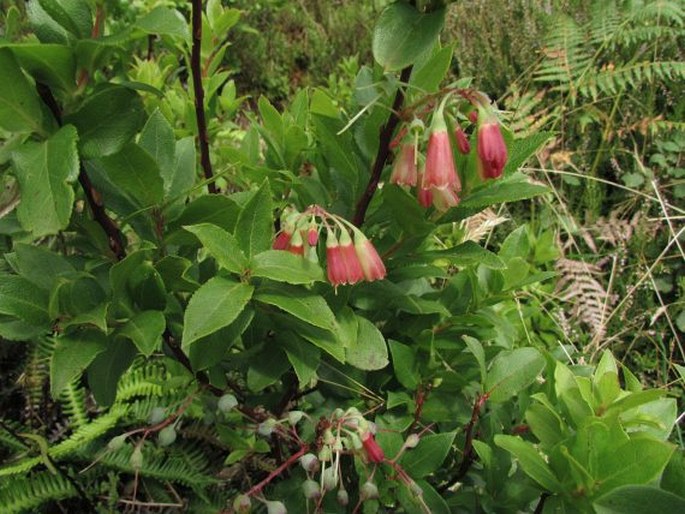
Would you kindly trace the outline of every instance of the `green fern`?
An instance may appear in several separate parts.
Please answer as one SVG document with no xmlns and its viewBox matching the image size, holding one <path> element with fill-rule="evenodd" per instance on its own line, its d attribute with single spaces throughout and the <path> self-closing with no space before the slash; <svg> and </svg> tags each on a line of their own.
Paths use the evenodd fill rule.
<svg viewBox="0 0 685 514">
<path fill-rule="evenodd" d="M 77 428 L 84 426 L 88 423 L 88 415 L 86 410 L 85 397 L 85 392 L 83 388 L 79 387 L 78 380 L 70 382 L 62 393 L 59 398 L 63 413 L 69 417 L 72 427 Z"/>
<path fill-rule="evenodd" d="M 48 472 L 42 472 L 19 478 L 4 479 L 2 488 L 0 490 L 0 509 L 3 514 L 12 514 L 26 512 L 35 512 L 35 509 L 46 502 L 65 499 L 76 496 L 78 494 L 73 484 L 60 474 L 54 475 Z"/>
<path fill-rule="evenodd" d="M 611 94 L 617 94 L 627 88 L 636 89 L 643 83 L 647 82 L 652 83 L 656 81 L 668 82 L 685 79 L 685 62 L 644 62 L 600 70 L 593 70 L 582 77 L 577 86 L 580 94 L 596 99 L 602 95 Z"/>
</svg>

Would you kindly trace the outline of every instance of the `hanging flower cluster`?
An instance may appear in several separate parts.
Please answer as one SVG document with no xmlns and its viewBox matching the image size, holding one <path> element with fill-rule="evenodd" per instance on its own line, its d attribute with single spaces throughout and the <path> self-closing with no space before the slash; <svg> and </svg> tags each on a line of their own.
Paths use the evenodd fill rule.
<svg viewBox="0 0 685 514">
<path fill-rule="evenodd" d="M 425 159 L 422 165 L 419 150 L 420 139 L 423 135 L 423 123 L 417 118 L 407 127 L 402 128 L 391 146 L 399 146 L 390 178 L 390 182 L 404 187 L 415 187 L 419 204 L 426 208 L 432 205 L 442 212 L 459 204 L 462 185 L 454 160 L 451 140 L 446 121 L 448 102 L 452 94 L 448 94 L 433 113 L 427 141 Z M 482 94 L 469 94 L 464 97 L 476 105 L 476 109 L 470 111 L 468 115 L 455 115 L 453 121 L 455 126 L 454 139 L 459 152 L 465 155 L 471 153 L 471 145 L 462 123 L 477 124 L 477 166 L 482 179 L 495 179 L 500 177 L 507 160 L 507 149 L 500 128 L 499 122 L 490 104 Z"/>
<path fill-rule="evenodd" d="M 338 285 L 354 284 L 361 281 L 372 281 L 382 279 L 386 276 L 385 266 L 374 246 L 359 229 L 341 217 L 329 213 L 318 205 L 312 205 L 303 212 L 299 212 L 291 208 L 284 210 L 281 220 L 281 229 L 274 240 L 273 249 L 284 250 L 304 257 L 314 262 L 318 262 L 318 250 L 319 235 L 322 230 L 326 230 L 326 254 L 327 276 L 330 283 L 337 288 Z"/>
</svg>

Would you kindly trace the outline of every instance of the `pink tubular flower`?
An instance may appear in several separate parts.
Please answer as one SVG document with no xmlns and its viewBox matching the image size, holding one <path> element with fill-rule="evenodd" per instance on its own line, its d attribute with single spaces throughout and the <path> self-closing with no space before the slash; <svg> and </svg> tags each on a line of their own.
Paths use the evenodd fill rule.
<svg viewBox="0 0 685 514">
<path fill-rule="evenodd" d="M 478 120 L 478 111 L 476 110 L 472 110 L 468 115 L 470 121 L 475 124 Z"/>
<path fill-rule="evenodd" d="M 285 250 L 289 246 L 292 235 L 292 233 L 289 233 L 285 230 L 281 230 L 277 235 L 273 243 L 272 248 L 276 250 Z"/>
<path fill-rule="evenodd" d="M 478 128 L 478 136 L 477 149 L 481 167 L 482 178 L 487 179 L 498 178 L 501 176 L 508 157 L 507 148 L 502 135 L 499 124 L 492 117 L 485 122 L 480 124 Z"/>
<path fill-rule="evenodd" d="M 294 233 L 286 249 L 288 251 L 294 254 L 304 256 L 304 244 L 301 232 L 298 230 L 294 232 Z"/>
<path fill-rule="evenodd" d="M 394 164 L 390 179 L 390 182 L 395 184 L 402 185 L 412 186 L 416 185 L 417 179 L 417 171 L 415 159 L 415 149 L 414 145 L 405 143 L 402 146 Z"/>
<path fill-rule="evenodd" d="M 372 433 L 368 432 L 362 436 L 362 444 L 365 451 L 367 457 L 369 461 L 377 464 L 381 463 L 385 460 L 385 456 L 383 451 L 376 441 Z"/>
<path fill-rule="evenodd" d="M 335 287 L 347 283 L 347 274 L 345 264 L 339 243 L 333 231 L 328 230 L 326 241 L 327 275 L 329 282 Z"/>
<path fill-rule="evenodd" d="M 430 133 L 428 145 L 422 184 L 423 189 L 451 187 L 459 183 L 459 179 L 457 175 L 448 133 L 443 122 L 436 124 L 442 126 L 435 130 Z"/>
<path fill-rule="evenodd" d="M 432 190 L 432 197 L 433 203 L 437 210 L 441 211 L 445 211 L 452 207 L 454 207 L 459 204 L 458 190 L 450 188 L 444 188 L 440 189 L 436 188 Z"/>
<path fill-rule="evenodd" d="M 424 208 L 428 208 L 432 204 L 433 200 L 433 195 L 431 189 L 424 189 L 422 186 L 423 181 L 422 178 L 423 174 L 419 174 L 418 183 L 419 185 L 417 189 L 417 196 L 419 204 Z"/>
<path fill-rule="evenodd" d="M 350 236 L 347 230 L 342 230 L 340 240 L 340 248 L 346 272 L 346 277 L 347 283 L 352 284 L 356 283 L 364 279 L 365 275 L 362 269 L 362 265 L 361 263 Z"/>
<path fill-rule="evenodd" d="M 455 136 L 457 143 L 457 147 L 460 152 L 465 155 L 469 153 L 471 148 L 470 143 L 463 129 L 459 125 L 455 131 Z"/>
<path fill-rule="evenodd" d="M 356 231 L 354 247 L 360 264 L 362 269 L 364 278 L 368 281 L 372 281 L 385 278 L 386 274 L 386 269 L 381 258 L 373 245 L 361 232 Z"/>
</svg>

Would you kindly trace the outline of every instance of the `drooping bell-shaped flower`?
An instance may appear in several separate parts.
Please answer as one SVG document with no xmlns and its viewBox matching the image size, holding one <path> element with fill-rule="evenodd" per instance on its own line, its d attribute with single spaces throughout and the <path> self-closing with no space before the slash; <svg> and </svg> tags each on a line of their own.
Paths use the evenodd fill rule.
<svg viewBox="0 0 685 514">
<path fill-rule="evenodd" d="M 396 158 L 389 182 L 400 185 L 412 186 L 416 185 L 417 179 L 417 171 L 415 146 L 409 143 L 405 143 L 401 147 L 400 151 Z"/>
<path fill-rule="evenodd" d="M 443 188 L 441 189 L 435 188 L 431 191 L 433 204 L 438 211 L 445 211 L 452 207 L 454 207 L 459 204 L 458 190 L 451 188 Z"/>
<path fill-rule="evenodd" d="M 456 171 L 448 132 L 444 117 L 444 107 L 445 99 L 434 114 L 427 149 L 422 184 L 423 189 L 452 187 L 459 183 L 459 178 Z"/>
<path fill-rule="evenodd" d="M 381 258 L 373 245 L 360 231 L 355 231 L 355 238 L 354 247 L 363 272 L 364 277 L 368 282 L 385 278 L 386 274 L 386 269 Z"/>
<path fill-rule="evenodd" d="M 370 432 L 366 432 L 362 437 L 362 444 L 368 461 L 376 464 L 381 463 L 385 460 L 385 456 L 383 451 L 375 439 L 374 435 Z"/>
<path fill-rule="evenodd" d="M 348 231 L 343 229 L 339 241 L 341 252 L 346 271 L 346 279 L 347 283 L 352 284 L 356 283 L 364 279 L 365 276 L 356 250 Z"/>
<path fill-rule="evenodd" d="M 457 142 L 457 147 L 461 154 L 467 155 L 470 152 L 471 146 L 469 141 L 463 129 L 459 125 L 455 130 L 455 138 Z"/>
<path fill-rule="evenodd" d="M 480 163 L 479 169 L 481 173 L 482 178 L 487 179 L 500 178 L 508 157 L 507 148 L 502 135 L 499 123 L 493 114 L 488 114 L 480 113 L 479 118 L 481 121 L 478 128 L 477 143 L 477 150 Z"/>
<path fill-rule="evenodd" d="M 419 204 L 425 208 L 429 208 L 433 201 L 433 194 L 431 189 L 424 189 L 422 185 L 423 181 L 422 178 L 423 174 L 419 174 L 418 184 L 417 191 L 417 196 Z"/>
<path fill-rule="evenodd" d="M 272 248 L 276 250 L 285 250 L 288 246 L 292 237 L 292 233 L 287 232 L 284 227 L 277 235 L 273 243 Z"/>
<path fill-rule="evenodd" d="M 290 242 L 286 249 L 288 251 L 296 255 L 304 256 L 304 243 L 301 232 L 300 230 L 296 230 L 291 237 Z"/>
<path fill-rule="evenodd" d="M 326 241 L 327 276 L 330 283 L 335 287 L 348 283 L 347 282 L 346 274 L 347 275 L 345 264 L 339 243 L 333 231 L 329 230 L 327 234 Z"/>
</svg>

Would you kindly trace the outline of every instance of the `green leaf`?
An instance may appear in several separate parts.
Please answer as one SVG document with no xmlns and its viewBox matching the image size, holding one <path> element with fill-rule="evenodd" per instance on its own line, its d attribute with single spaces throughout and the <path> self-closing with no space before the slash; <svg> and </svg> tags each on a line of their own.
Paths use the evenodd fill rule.
<svg viewBox="0 0 685 514">
<path fill-rule="evenodd" d="M 22 72 L 11 50 L 4 48 L 0 48 L 0 88 L 0 127 L 11 132 L 42 132 L 42 113 L 40 100 L 32 85 Z"/>
<path fill-rule="evenodd" d="M 38 44 L 27 43 L 7 45 L 12 51 L 23 69 L 27 71 L 36 81 L 47 85 L 54 91 L 72 92 L 76 86 L 76 64 L 73 50 L 66 45 L 52 44 Z"/>
<path fill-rule="evenodd" d="M 409 390 L 414 390 L 418 387 L 421 378 L 418 369 L 415 351 L 409 346 L 390 339 L 389 344 L 395 376 L 402 386 Z"/>
<path fill-rule="evenodd" d="M 544 488 L 551 492 L 556 493 L 562 492 L 563 488 L 561 484 L 547 463 L 531 443 L 524 441 L 518 436 L 514 436 L 498 434 L 494 437 L 495 444 L 511 453 L 518 460 L 523 471 Z"/>
<path fill-rule="evenodd" d="M 427 93 L 432 93 L 437 92 L 441 82 L 445 77 L 450 66 L 454 49 L 453 45 L 449 45 L 439 50 L 419 68 L 412 71 L 410 82 L 411 86 Z"/>
<path fill-rule="evenodd" d="M 426 251 L 419 254 L 416 258 L 410 260 L 420 260 L 430 262 L 437 260 L 444 260 L 455 266 L 482 265 L 492 269 L 502 269 L 506 268 L 506 264 L 495 254 L 489 251 L 472 241 L 467 241 L 454 247 L 443 250 Z"/>
<path fill-rule="evenodd" d="M 470 352 L 472 353 L 478 363 L 481 377 L 481 381 L 485 382 L 487 376 L 485 354 L 484 349 L 482 344 L 479 340 L 467 335 L 463 335 L 462 338 Z"/>
<path fill-rule="evenodd" d="M 214 277 L 200 287 L 192 296 L 185 311 L 182 344 L 184 349 L 188 348 L 191 344 L 201 338 L 211 334 L 228 325 L 241 313 L 252 296 L 253 290 L 252 286 L 220 277 Z"/>
<path fill-rule="evenodd" d="M 219 266 L 233 273 L 240 274 L 244 271 L 247 266 L 248 262 L 240 248 L 237 240 L 230 233 L 215 225 L 205 223 L 191 226 L 185 226 L 184 229 L 194 234 L 199 239 L 203 246 L 216 261 Z"/>
<path fill-rule="evenodd" d="M 153 310 L 138 313 L 125 324 L 117 333 L 117 335 L 131 340 L 142 354 L 149 357 L 153 352 L 160 349 L 162 335 L 166 327 L 166 322 L 163 312 Z"/>
<path fill-rule="evenodd" d="M 175 199 L 182 202 L 194 184 L 196 177 L 196 152 L 193 138 L 189 136 L 176 142 L 175 146 L 174 163 L 171 169 L 160 168 L 160 171 L 165 184 L 166 197 L 171 200 Z"/>
<path fill-rule="evenodd" d="M 117 391 L 117 386 L 122 375 L 129 367 L 137 354 L 136 347 L 126 338 L 110 340 L 106 350 L 98 355 L 89 366 L 87 371 L 88 383 L 94 397 L 98 404 L 104 407 L 109 406 L 114 402 Z"/>
<path fill-rule="evenodd" d="M 166 192 L 170 185 L 169 180 L 173 175 L 175 160 L 175 147 L 176 143 L 173 130 L 170 124 L 157 108 L 149 118 L 142 130 L 139 137 L 138 145 L 150 154 L 156 163 L 164 180 L 164 188 Z"/>
<path fill-rule="evenodd" d="M 286 251 L 278 250 L 266 250 L 254 256 L 250 263 L 251 276 L 267 278 L 279 282 L 286 282 L 292 284 L 308 284 L 314 281 L 323 281 L 323 271 L 319 265 L 304 258 Z"/>
<path fill-rule="evenodd" d="M 158 166 L 151 156 L 139 146 L 133 143 L 129 143 L 124 146 L 120 152 L 100 158 L 101 167 L 106 171 L 107 177 L 118 190 L 122 194 L 139 209 L 145 208 L 161 204 L 163 200 L 163 183 Z"/>
<path fill-rule="evenodd" d="M 149 34 L 153 34 L 166 35 L 188 41 L 190 38 L 187 22 L 181 13 L 175 9 L 159 6 L 154 9 L 135 22 L 136 27 Z"/>
<path fill-rule="evenodd" d="M 685 499 L 672 493 L 653 486 L 641 485 L 626 485 L 612 490 L 594 502 L 593 506 L 597 514 L 642 514 L 650 512 L 657 513 L 672 513 L 685 512 Z"/>
<path fill-rule="evenodd" d="M 254 311 L 248 307 L 242 311 L 238 317 L 227 326 L 209 335 L 194 342 L 187 353 L 194 370 L 201 370 L 209 368 L 221 362 L 227 352 L 241 335 L 250 325 L 254 317 Z"/>
<path fill-rule="evenodd" d="M 93 329 L 79 331 L 70 335 L 66 335 L 56 338 L 56 344 L 50 362 L 50 375 L 51 393 L 53 398 L 57 398 L 67 384 L 81 374 L 99 354 L 107 349 L 107 338 L 102 332 Z"/>
<path fill-rule="evenodd" d="M 22 198 L 18 208 L 18 218 L 23 227 L 37 237 L 54 234 L 66 228 L 70 219 L 75 195 L 71 184 L 77 179 L 79 171 L 79 162 L 76 148 L 77 136 L 73 126 L 65 126 L 46 141 L 39 143 L 26 142 L 11 155 L 22 194 Z"/>
<path fill-rule="evenodd" d="M 0 314 L 12 316 L 36 325 L 46 325 L 50 323 L 50 319 L 48 315 L 48 292 L 41 289 L 25 278 L 13 275 L 0 275 Z"/>
<path fill-rule="evenodd" d="M 270 187 L 268 181 L 265 181 L 260 188 L 245 205 L 241 211 L 238 217 L 234 234 L 246 256 L 249 258 L 256 254 L 266 250 L 270 248 L 272 242 L 273 232 L 273 211 Z"/>
<path fill-rule="evenodd" d="M 38 2 L 45 12 L 55 21 L 66 30 L 79 39 L 89 37 L 92 30 L 92 15 L 88 3 L 77 0 L 38 0 Z"/>
<path fill-rule="evenodd" d="M 359 369 L 366 370 L 377 370 L 385 368 L 389 364 L 387 346 L 384 337 L 375 325 L 365 318 L 356 315 L 358 326 L 358 330 L 356 339 L 352 341 L 352 344 L 345 348 L 346 362 Z"/>
<path fill-rule="evenodd" d="M 411 477 L 415 479 L 424 477 L 439 469 L 447 456 L 451 447 L 456 434 L 455 432 L 450 432 L 446 433 L 432 434 L 421 438 L 418 445 L 413 450 L 408 450 L 400 460 L 401 465 Z"/>
<path fill-rule="evenodd" d="M 545 360 L 538 350 L 534 348 L 526 347 L 513 350 L 504 350 L 495 357 L 489 370 L 484 387 L 489 396 L 489 400 L 493 402 L 504 402 L 532 383 L 545 367 Z"/>
<path fill-rule="evenodd" d="M 286 334 L 288 335 L 278 340 L 283 346 L 289 361 L 294 369 L 299 381 L 300 387 L 304 387 L 317 377 L 317 371 L 321 358 L 321 354 L 318 348 L 313 347 L 305 341 L 292 334 Z"/>
<path fill-rule="evenodd" d="M 301 288 L 286 286 L 277 287 L 267 287 L 258 289 L 255 295 L 255 300 L 266 304 L 275 306 L 303 321 L 320 328 L 331 331 L 336 330 L 337 325 L 335 317 L 324 298 L 319 295 Z"/>
<path fill-rule="evenodd" d="M 429 13 L 421 13 L 408 3 L 402 2 L 396 2 L 386 7 L 380 16 L 374 30 L 372 47 L 374 58 L 387 71 L 399 70 L 414 63 L 418 57 L 431 49 L 437 40 L 444 23 L 445 9 L 438 9 Z"/>
<path fill-rule="evenodd" d="M 51 290 L 55 281 L 60 275 L 75 272 L 75 268 L 62 256 L 43 247 L 30 245 L 19 243 L 15 243 L 14 248 L 16 255 L 17 272 L 41 288 L 47 290 Z"/>
<path fill-rule="evenodd" d="M 134 90 L 121 86 L 109 84 L 101 87 L 88 97 L 80 109 L 71 115 L 65 117 L 65 123 L 70 123 L 77 127 L 79 136 L 81 153 L 84 158 L 100 157 L 117 153 L 126 145 L 138 131 L 144 122 L 145 114 L 141 98 Z"/>
</svg>

